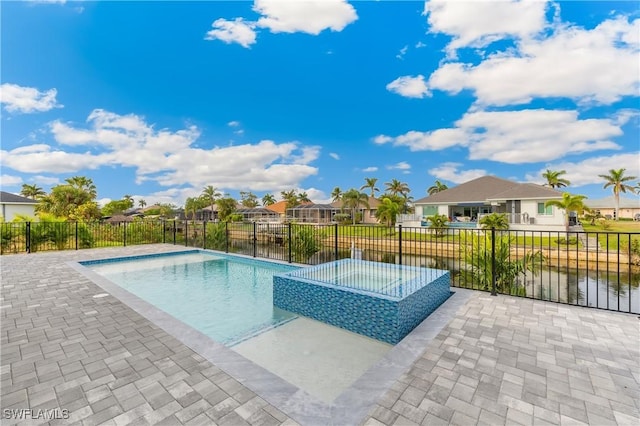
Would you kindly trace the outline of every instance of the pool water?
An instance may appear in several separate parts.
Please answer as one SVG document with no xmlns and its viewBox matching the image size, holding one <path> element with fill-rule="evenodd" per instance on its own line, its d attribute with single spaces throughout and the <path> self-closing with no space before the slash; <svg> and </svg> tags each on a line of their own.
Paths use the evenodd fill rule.
<svg viewBox="0 0 640 426">
<path fill-rule="evenodd" d="M 85 266 L 139 297 L 207 335 L 218 342 L 230 346 L 294 319 L 296 315 L 273 306 L 272 282 L 274 273 L 286 272 L 297 268 L 288 265 L 231 258 L 200 252 L 170 256 L 143 258 L 124 262 L 89 264 Z"/>
</svg>

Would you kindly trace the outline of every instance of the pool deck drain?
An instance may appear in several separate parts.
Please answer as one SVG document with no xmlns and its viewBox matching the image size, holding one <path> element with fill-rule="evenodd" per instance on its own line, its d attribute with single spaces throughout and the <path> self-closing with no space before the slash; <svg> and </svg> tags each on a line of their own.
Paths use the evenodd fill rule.
<svg viewBox="0 0 640 426">
<path fill-rule="evenodd" d="M 401 369 L 395 362 L 406 358 L 401 350 L 386 364 L 397 369 L 396 379 L 387 377 L 377 368 L 337 399 L 327 415 L 298 416 L 297 411 L 327 413 L 326 407 L 286 386 L 266 389 L 277 395 L 298 395 L 288 404 L 274 404 L 242 384 L 244 374 L 256 383 L 269 384 L 272 378 L 256 369 L 257 376 L 245 372 L 234 379 L 233 369 L 247 360 L 238 361 L 206 340 L 192 350 L 171 335 L 172 323 L 153 323 L 114 297 L 92 298 L 105 291 L 66 263 L 80 260 L 181 250 L 171 245 L 146 246 L 2 256 L 2 293 L 1 388 L 3 424 L 19 423 L 4 416 L 5 410 L 68 408 L 71 417 L 57 424 L 80 422 L 84 424 L 156 424 L 287 424 L 431 424 L 444 423 L 637 424 L 640 419 L 640 323 L 638 316 L 509 297 L 492 297 L 482 292 L 458 291 L 467 298 L 446 317 L 436 318 L 442 309 L 435 312 L 433 319 L 443 322 L 441 331 L 418 337 L 404 353 L 418 352 L 418 359 Z M 355 416 L 345 408 L 352 404 L 366 411 Z M 380 382 L 388 383 L 388 390 L 376 398 Z M 222 358 L 221 363 L 209 361 L 210 356 Z"/>
</svg>

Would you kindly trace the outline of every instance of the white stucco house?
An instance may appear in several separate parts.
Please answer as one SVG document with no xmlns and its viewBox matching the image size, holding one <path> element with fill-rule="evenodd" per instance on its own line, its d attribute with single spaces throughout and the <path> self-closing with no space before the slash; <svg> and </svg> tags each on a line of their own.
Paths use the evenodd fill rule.
<svg viewBox="0 0 640 426">
<path fill-rule="evenodd" d="M 35 217 L 35 208 L 38 202 L 35 200 L 18 195 L 2 191 L 0 191 L 0 214 L 4 220 L 8 222 L 13 220 L 16 215 L 21 215 Z"/>
<path fill-rule="evenodd" d="M 478 220 L 484 215 L 492 213 L 506 213 L 511 229 L 516 230 L 565 230 L 565 211 L 552 206 L 544 207 L 547 200 L 562 199 L 562 192 L 536 184 L 515 182 L 493 176 L 484 176 L 415 201 L 415 214 L 411 216 L 401 215 L 399 219 L 402 226 L 426 226 L 425 222 L 427 217 L 437 214 L 449 217 L 450 221 L 450 227 L 473 228 L 478 226 Z"/>
</svg>

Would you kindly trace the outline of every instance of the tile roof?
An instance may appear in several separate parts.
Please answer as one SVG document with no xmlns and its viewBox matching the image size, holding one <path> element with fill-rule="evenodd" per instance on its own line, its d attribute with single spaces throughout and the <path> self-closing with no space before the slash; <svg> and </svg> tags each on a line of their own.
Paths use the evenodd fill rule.
<svg viewBox="0 0 640 426">
<path fill-rule="evenodd" d="M 591 208 L 615 208 L 615 198 L 613 195 L 608 197 L 597 199 L 585 199 L 584 202 L 585 205 Z M 620 198 L 619 208 L 640 208 L 640 198 L 633 199 L 621 197 Z"/>
<path fill-rule="evenodd" d="M 369 196 L 368 199 L 369 209 L 374 210 L 372 209 L 377 209 L 381 203 L 377 198 Z M 335 208 L 341 208 L 343 204 L 342 200 L 338 200 L 330 204 Z"/>
<path fill-rule="evenodd" d="M 2 191 L 0 191 L 0 202 L 3 203 L 29 204 L 37 204 L 39 201 L 32 199 L 18 195 Z"/>
</svg>

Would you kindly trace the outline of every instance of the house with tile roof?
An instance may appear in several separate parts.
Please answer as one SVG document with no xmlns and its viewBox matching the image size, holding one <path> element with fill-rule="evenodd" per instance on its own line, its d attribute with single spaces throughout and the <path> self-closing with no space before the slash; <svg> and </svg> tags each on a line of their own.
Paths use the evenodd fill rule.
<svg viewBox="0 0 640 426">
<path fill-rule="evenodd" d="M 554 189 L 531 183 L 519 183 L 492 176 L 484 176 L 423 198 L 414 202 L 415 208 L 415 214 L 411 216 L 404 215 L 400 217 L 400 223 L 404 226 L 425 226 L 428 217 L 438 214 L 448 216 L 452 227 L 469 228 L 477 227 L 478 220 L 484 215 L 494 213 L 506 213 L 510 225 L 510 229 L 565 230 L 564 211 L 553 206 L 545 207 L 545 203 L 549 200 L 562 199 L 562 192 Z"/>
<path fill-rule="evenodd" d="M 35 208 L 38 202 L 35 200 L 18 195 L 2 191 L 0 191 L 0 214 L 5 221 L 11 221 L 18 215 L 33 217 L 35 217 Z"/>
</svg>

